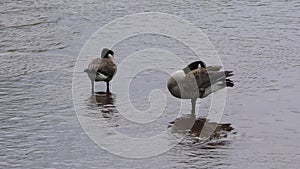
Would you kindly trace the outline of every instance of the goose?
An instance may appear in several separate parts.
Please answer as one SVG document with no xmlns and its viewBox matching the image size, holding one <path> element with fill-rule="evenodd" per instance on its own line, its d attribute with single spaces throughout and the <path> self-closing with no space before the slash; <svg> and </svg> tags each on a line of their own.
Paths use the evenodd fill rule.
<svg viewBox="0 0 300 169">
<path fill-rule="evenodd" d="M 84 70 L 84 72 L 86 72 L 91 82 L 92 88 L 92 94 L 94 94 L 94 83 L 97 82 L 102 81 L 106 82 L 106 88 L 107 86 L 106 92 L 110 94 L 109 83 L 115 74 L 117 69 L 117 67 L 113 60 L 114 54 L 115 53 L 111 50 L 106 48 L 102 49 L 101 58 L 97 58 L 92 60 L 89 64 L 87 69 Z"/>
<path fill-rule="evenodd" d="M 183 69 L 172 73 L 167 82 L 167 87 L 169 91 L 174 97 L 182 99 L 191 99 L 192 107 L 191 114 L 195 114 L 195 106 L 197 98 L 203 98 L 207 97 L 210 93 L 216 92 L 226 87 L 234 87 L 234 82 L 227 78 L 233 76 L 233 71 L 220 71 L 221 66 L 208 66 L 202 61 L 196 61 L 191 63 Z"/>
</svg>

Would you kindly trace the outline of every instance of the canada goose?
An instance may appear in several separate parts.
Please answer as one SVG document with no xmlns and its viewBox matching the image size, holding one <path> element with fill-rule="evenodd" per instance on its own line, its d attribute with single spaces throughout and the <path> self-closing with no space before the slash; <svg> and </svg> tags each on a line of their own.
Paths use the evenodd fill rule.
<svg viewBox="0 0 300 169">
<path fill-rule="evenodd" d="M 191 99 L 192 109 L 191 113 L 195 115 L 195 106 L 197 98 L 204 98 L 210 94 L 214 92 L 218 91 L 226 87 L 234 87 L 233 81 L 227 78 L 233 75 L 231 71 L 220 71 L 221 66 L 208 66 L 207 68 L 205 62 L 200 61 L 193 62 L 183 69 L 175 72 L 170 76 L 167 82 L 167 86 L 170 93 L 174 96 L 181 99 Z"/>
<path fill-rule="evenodd" d="M 94 82 L 105 81 L 107 86 L 107 88 L 106 92 L 108 93 L 110 92 L 109 87 L 109 83 L 111 79 L 112 79 L 116 72 L 117 68 L 116 64 L 113 61 L 114 53 L 113 51 L 106 48 L 102 49 L 101 58 L 97 58 L 92 60 L 88 66 L 88 69 L 86 69 L 83 71 L 87 73 L 90 80 L 91 80 L 92 90 L 93 95 L 94 93 Z"/>
</svg>

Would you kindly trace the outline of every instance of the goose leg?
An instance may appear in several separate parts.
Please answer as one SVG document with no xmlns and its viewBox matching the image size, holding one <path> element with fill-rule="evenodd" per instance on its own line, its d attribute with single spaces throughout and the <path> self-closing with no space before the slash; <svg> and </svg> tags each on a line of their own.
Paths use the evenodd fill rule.
<svg viewBox="0 0 300 169">
<path fill-rule="evenodd" d="M 195 111 L 196 101 L 198 99 L 191 99 L 192 107 L 191 114 L 194 115 L 195 115 Z"/>
<path fill-rule="evenodd" d="M 109 93 L 110 93 L 109 84 L 109 82 L 106 82 L 107 87 L 106 92 Z"/>
<path fill-rule="evenodd" d="M 92 89 L 92 95 L 94 95 L 94 81 L 91 81 Z"/>
</svg>

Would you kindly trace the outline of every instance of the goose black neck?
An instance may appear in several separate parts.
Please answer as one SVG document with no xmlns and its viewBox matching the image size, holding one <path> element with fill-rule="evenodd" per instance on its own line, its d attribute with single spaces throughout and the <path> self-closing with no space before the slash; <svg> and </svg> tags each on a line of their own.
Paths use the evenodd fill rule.
<svg viewBox="0 0 300 169">
<path fill-rule="evenodd" d="M 109 58 L 109 54 L 111 54 L 113 57 L 114 53 L 113 51 L 106 48 L 105 47 L 102 51 L 101 56 L 103 58 Z"/>
<path fill-rule="evenodd" d="M 185 73 L 185 74 L 189 73 L 189 72 L 194 70 L 198 68 L 199 68 L 199 64 L 202 68 L 206 68 L 206 64 L 202 61 L 196 61 L 191 63 L 188 65 L 188 66 L 183 69 L 183 70 Z"/>
</svg>

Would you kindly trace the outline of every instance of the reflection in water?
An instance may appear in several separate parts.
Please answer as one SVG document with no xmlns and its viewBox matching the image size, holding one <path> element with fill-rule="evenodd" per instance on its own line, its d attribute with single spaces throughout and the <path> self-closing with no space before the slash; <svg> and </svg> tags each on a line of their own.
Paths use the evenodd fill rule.
<svg viewBox="0 0 300 169">
<path fill-rule="evenodd" d="M 100 92 L 95 92 L 95 94 L 90 96 L 90 103 L 94 104 L 92 105 L 97 105 L 100 109 L 103 114 L 103 117 L 106 117 L 105 113 L 106 114 L 110 114 L 114 112 L 115 111 L 115 107 L 114 102 L 115 104 L 116 95 L 112 93 Z"/>
<path fill-rule="evenodd" d="M 188 114 L 185 117 L 177 118 L 167 126 L 167 122 L 160 125 L 159 129 L 163 131 L 169 128 L 168 133 L 164 139 L 168 140 L 172 142 L 176 140 L 175 138 L 184 138 L 169 151 L 165 153 L 174 160 L 174 166 L 179 168 L 192 167 L 198 164 L 202 166 L 207 166 L 204 168 L 210 168 L 211 164 L 222 165 L 227 165 L 223 162 L 228 156 L 227 151 L 231 144 L 231 141 L 230 137 L 234 128 L 229 124 L 219 124 L 215 122 L 212 122 L 205 118 L 198 118 L 194 115 Z M 145 138 L 158 134 L 154 131 L 156 126 L 150 126 L 154 124 L 142 125 L 133 123 L 122 116 L 118 112 L 116 108 L 116 94 L 108 94 L 103 92 L 99 92 L 89 98 L 92 105 L 93 109 L 100 110 L 100 114 L 98 111 L 92 111 L 89 113 L 96 112 L 97 115 L 89 115 L 92 119 L 99 118 L 101 122 L 97 123 L 100 131 L 105 127 L 111 127 L 115 130 L 129 137 L 140 138 Z M 199 137 L 205 132 L 204 128 L 213 131 L 209 138 L 204 139 Z M 113 136 L 108 132 L 106 136 L 105 134 L 102 136 L 108 138 Z M 126 149 L 130 148 L 125 145 L 121 149 Z"/>
<path fill-rule="evenodd" d="M 184 117 L 177 118 L 173 121 L 169 123 L 168 127 L 172 133 L 182 134 L 186 135 L 187 142 L 185 143 L 181 142 L 181 144 L 189 144 L 190 142 L 188 140 L 192 139 L 193 144 L 196 143 L 201 143 L 201 148 L 216 148 L 223 145 L 227 144 L 228 142 L 221 139 L 226 138 L 229 133 L 234 129 L 230 123 L 218 123 L 210 121 L 206 118 L 196 118 L 196 116 L 191 114 L 186 114 Z M 116 95 L 111 93 L 101 92 L 96 92 L 95 95 L 91 95 L 89 99 L 93 106 L 97 106 L 96 108 L 101 111 L 103 117 L 105 118 L 114 119 L 111 123 L 116 123 L 116 120 L 120 122 L 117 122 L 122 124 L 120 125 L 112 124 L 112 126 L 118 126 L 122 128 L 121 126 L 131 122 L 121 118 L 116 119 L 112 117 L 116 117 L 119 116 L 114 113 L 118 111 L 117 110 L 115 104 L 116 99 Z"/>
<path fill-rule="evenodd" d="M 217 166 L 224 166 L 226 165 L 223 161 L 228 158 L 227 150 L 230 146 L 231 141 L 230 136 L 232 134 L 233 128 L 230 124 L 217 124 L 219 123 L 209 121 L 207 118 L 196 118 L 196 115 L 187 114 L 186 116 L 178 118 L 169 124 L 169 129 L 174 133 L 182 134 L 186 136 L 181 142 L 170 151 L 170 155 L 177 161 L 176 166 L 178 168 L 213 168 Z M 202 133 L 208 133 L 211 135 L 205 138 L 203 137 L 200 138 L 199 136 L 206 136 Z"/>
<path fill-rule="evenodd" d="M 201 135 L 201 141 L 202 143 L 204 138 L 205 142 L 209 142 L 212 140 L 216 140 L 224 138 L 226 138 L 228 133 L 232 131 L 234 128 L 229 123 L 221 124 L 217 124 L 219 123 L 209 121 L 209 119 L 203 118 L 196 118 L 195 115 L 189 114 L 188 115 L 176 119 L 172 122 L 170 122 L 169 127 L 170 128 L 172 132 L 180 133 L 185 134 L 186 132 L 189 136 L 200 137 L 200 133 Z"/>
<path fill-rule="evenodd" d="M 115 99 L 115 95 L 111 93 L 101 92 L 96 92 L 94 96 L 95 96 L 96 102 L 98 106 L 106 106 L 108 105 L 113 106 Z"/>
</svg>

